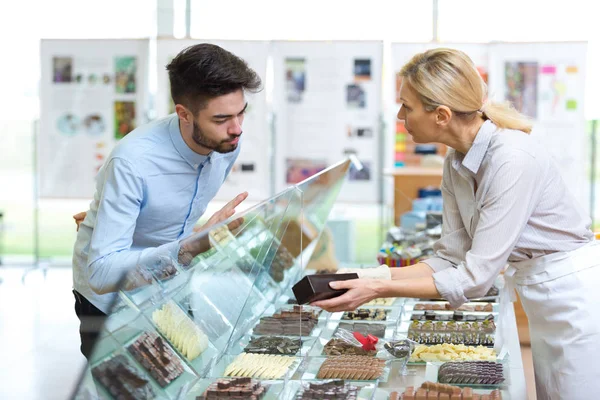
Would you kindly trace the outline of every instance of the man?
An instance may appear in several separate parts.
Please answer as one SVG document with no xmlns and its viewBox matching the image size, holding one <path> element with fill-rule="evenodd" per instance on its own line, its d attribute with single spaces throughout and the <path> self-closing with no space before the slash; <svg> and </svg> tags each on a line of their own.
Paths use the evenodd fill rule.
<svg viewBox="0 0 600 400">
<path fill-rule="evenodd" d="M 142 285 L 154 276 L 166 276 L 172 272 L 174 261 L 189 263 L 194 256 L 205 250 L 206 240 L 192 234 L 195 225 L 229 173 L 239 153 L 243 119 L 246 108 L 245 93 L 259 91 L 261 84 L 260 77 L 241 59 L 216 45 L 200 44 L 185 49 L 167 66 L 176 113 L 136 129 L 120 141 L 98 173 L 96 191 L 89 210 L 78 226 L 73 262 L 75 309 L 80 321 L 81 351 L 88 358 L 104 319 L 117 295 L 124 274 L 128 272 L 127 289 Z M 217 224 L 233 215 L 236 207 L 248 196 L 243 192 L 208 220 L 202 229 Z M 75 215 L 76 223 L 83 215 Z"/>
</svg>

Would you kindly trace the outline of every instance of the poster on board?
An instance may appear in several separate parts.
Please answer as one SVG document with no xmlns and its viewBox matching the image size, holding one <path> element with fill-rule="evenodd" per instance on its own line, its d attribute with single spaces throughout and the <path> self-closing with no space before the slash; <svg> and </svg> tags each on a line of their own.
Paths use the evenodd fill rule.
<svg viewBox="0 0 600 400">
<path fill-rule="evenodd" d="M 330 165 L 351 154 L 356 156 L 369 170 L 352 172 L 339 195 L 339 200 L 343 202 L 378 202 L 380 169 L 378 157 L 380 134 L 382 61 L 382 43 L 375 41 L 368 42 L 273 42 L 273 64 L 274 82 L 273 103 L 276 125 L 276 189 L 280 190 L 318 172 L 325 166 Z"/>
<path fill-rule="evenodd" d="M 270 197 L 271 172 L 269 147 L 270 143 L 270 133 L 265 89 L 267 69 L 267 61 L 269 53 L 269 43 L 264 41 L 218 41 L 198 40 L 158 39 L 157 44 L 157 86 L 156 105 L 157 117 L 161 118 L 175 112 L 174 106 L 170 93 L 170 86 L 166 67 L 173 58 L 182 50 L 190 46 L 201 43 L 209 43 L 217 45 L 233 53 L 247 62 L 249 66 L 255 70 L 261 78 L 263 83 L 263 90 L 255 94 L 247 94 L 248 105 L 243 122 L 243 139 L 239 156 L 227 179 L 215 197 L 218 200 L 230 200 L 238 194 L 244 191 L 248 191 L 250 200 L 260 201 Z"/>
<path fill-rule="evenodd" d="M 40 125 L 37 140 L 38 147 L 39 197 L 44 198 L 91 198 L 95 190 L 95 176 L 116 143 L 140 124 L 146 123 L 143 119 L 147 90 L 148 40 L 41 40 L 41 51 Z"/>
<path fill-rule="evenodd" d="M 589 208 L 588 199 L 589 186 L 587 182 L 586 171 L 587 158 L 584 105 L 585 87 L 585 73 L 587 46 L 585 42 L 563 43 L 490 43 L 490 92 L 495 94 L 494 99 L 498 101 L 510 101 L 516 109 L 532 118 L 534 124 L 533 135 L 537 136 L 554 158 L 570 191 L 585 209 Z"/>
</svg>

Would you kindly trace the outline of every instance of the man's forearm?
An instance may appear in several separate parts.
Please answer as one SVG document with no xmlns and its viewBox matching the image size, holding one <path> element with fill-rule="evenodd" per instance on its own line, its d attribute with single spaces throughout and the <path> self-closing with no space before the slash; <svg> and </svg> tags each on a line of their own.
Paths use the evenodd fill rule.
<svg viewBox="0 0 600 400">
<path fill-rule="evenodd" d="M 207 233 L 198 238 L 196 236 L 198 235 L 192 235 L 192 237 L 187 238 L 180 241 L 180 248 L 178 254 L 178 262 L 183 265 L 189 265 L 196 256 L 207 251 L 211 248 L 209 239 Z"/>
</svg>

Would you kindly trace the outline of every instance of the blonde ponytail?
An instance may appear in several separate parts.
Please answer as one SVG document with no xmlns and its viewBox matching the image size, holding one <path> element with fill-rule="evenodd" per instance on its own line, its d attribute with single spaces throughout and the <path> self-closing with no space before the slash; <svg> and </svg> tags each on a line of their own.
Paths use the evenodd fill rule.
<svg viewBox="0 0 600 400">
<path fill-rule="evenodd" d="M 516 130 L 522 131 L 529 134 L 532 131 L 533 125 L 530 119 L 516 110 L 509 102 L 500 103 L 496 102 L 486 102 L 481 109 L 484 118 L 491 120 L 498 128 Z"/>
<path fill-rule="evenodd" d="M 454 113 L 460 116 L 475 116 L 477 112 L 481 112 L 485 118 L 489 119 L 500 128 L 518 130 L 528 133 L 533 129 L 530 119 L 520 113 L 508 103 L 487 102 L 482 105 L 483 99 L 487 98 L 487 87 L 471 59 L 463 52 L 455 49 L 445 48 L 436 48 L 415 55 L 408 63 L 404 65 L 399 74 L 418 94 L 426 110 L 431 111 L 442 105 L 449 107 Z"/>
</svg>

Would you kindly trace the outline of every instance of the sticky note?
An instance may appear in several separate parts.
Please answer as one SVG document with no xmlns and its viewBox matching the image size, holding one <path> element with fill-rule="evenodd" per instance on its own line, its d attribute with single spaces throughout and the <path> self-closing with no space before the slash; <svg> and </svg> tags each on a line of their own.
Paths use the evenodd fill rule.
<svg viewBox="0 0 600 400">
<path fill-rule="evenodd" d="M 405 161 L 405 153 L 396 153 L 395 156 L 395 161 Z"/>
<path fill-rule="evenodd" d="M 541 67 L 540 72 L 542 74 L 556 74 L 556 66 L 552 65 L 546 65 Z"/>
<path fill-rule="evenodd" d="M 577 101 L 573 99 L 570 99 L 566 101 L 566 109 L 569 110 L 576 110 L 577 108 Z"/>
<path fill-rule="evenodd" d="M 569 74 L 574 74 L 578 72 L 578 67 L 576 66 L 569 66 L 566 68 L 566 72 Z"/>
<path fill-rule="evenodd" d="M 395 143 L 395 151 L 400 152 L 405 152 L 406 150 L 406 143 L 399 142 L 401 143 Z"/>
</svg>

